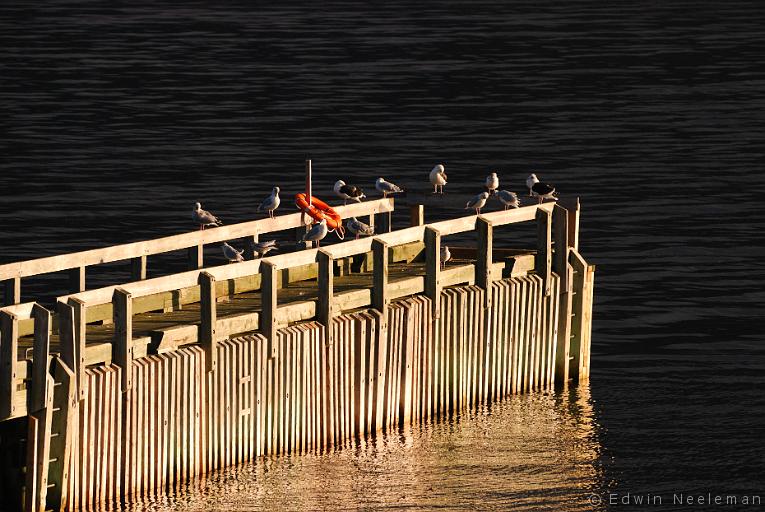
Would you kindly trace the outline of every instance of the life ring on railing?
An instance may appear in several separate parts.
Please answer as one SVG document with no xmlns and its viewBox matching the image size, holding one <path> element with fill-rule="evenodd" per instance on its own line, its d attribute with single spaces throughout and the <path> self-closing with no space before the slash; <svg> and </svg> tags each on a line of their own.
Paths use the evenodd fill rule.
<svg viewBox="0 0 765 512">
<path fill-rule="evenodd" d="M 344 237 L 345 231 L 342 225 L 342 218 L 331 206 L 315 197 L 311 195 L 311 203 L 309 204 L 307 198 L 307 194 L 303 193 L 299 193 L 295 195 L 295 204 L 302 212 L 308 215 L 316 221 L 326 220 L 329 231 L 336 231 L 341 240 Z"/>
</svg>

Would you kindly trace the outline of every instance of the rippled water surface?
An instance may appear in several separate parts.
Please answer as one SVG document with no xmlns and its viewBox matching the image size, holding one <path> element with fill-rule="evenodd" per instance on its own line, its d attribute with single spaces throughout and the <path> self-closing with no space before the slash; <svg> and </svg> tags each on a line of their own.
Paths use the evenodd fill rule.
<svg viewBox="0 0 765 512">
<path fill-rule="evenodd" d="M 289 195 L 300 188 L 304 156 L 314 159 L 315 189 L 325 195 L 339 176 L 369 188 L 379 174 L 410 188 L 420 187 L 433 163 L 445 161 L 450 180 L 445 201 L 427 208 L 428 220 L 459 214 L 461 198 L 478 191 L 483 174 L 497 168 L 504 187 L 520 192 L 530 170 L 557 185 L 562 195 L 582 197 L 582 254 L 597 266 L 591 384 L 568 395 L 515 397 L 495 407 L 446 422 L 427 424 L 328 455 L 271 459 L 211 477 L 175 495 L 136 506 L 141 510 L 209 509 L 464 508 L 551 510 L 586 509 L 592 492 L 765 494 L 764 246 L 765 16 L 761 2 L 477 2 L 360 7 L 354 3 L 326 2 L 307 8 L 241 3 L 218 8 L 204 2 L 181 5 L 134 2 L 113 8 L 94 2 L 5 3 L 0 6 L 0 263 L 188 231 L 191 204 L 198 200 L 230 223 L 253 218 L 255 205 L 275 182 Z M 65 283 L 56 276 L 25 282 L 25 299 Z M 92 286 L 125 275 L 117 265 L 89 278 Z M 170 259 L 153 262 L 153 273 L 175 269 Z M 524 239 L 509 232 L 497 235 L 512 243 Z"/>
</svg>

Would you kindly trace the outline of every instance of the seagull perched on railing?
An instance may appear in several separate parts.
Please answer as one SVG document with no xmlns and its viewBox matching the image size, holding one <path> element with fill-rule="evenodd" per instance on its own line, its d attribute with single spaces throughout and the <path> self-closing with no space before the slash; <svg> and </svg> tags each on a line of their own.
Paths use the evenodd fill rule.
<svg viewBox="0 0 765 512">
<path fill-rule="evenodd" d="M 258 206 L 257 211 L 261 211 L 263 210 L 268 212 L 270 218 L 274 218 L 274 211 L 278 208 L 280 204 L 280 200 L 279 196 L 280 188 L 275 186 L 272 190 L 271 195 L 267 198 Z"/>
<path fill-rule="evenodd" d="M 531 174 L 526 181 L 527 186 L 529 189 L 530 195 L 538 198 L 540 203 L 542 203 L 544 199 L 558 200 L 555 196 L 555 187 L 550 184 L 540 182 L 535 174 Z"/>
<path fill-rule="evenodd" d="M 497 194 L 498 199 L 503 203 L 505 211 L 509 208 L 517 208 L 520 206 L 520 202 L 518 196 L 513 192 L 505 190 L 500 190 Z"/>
<path fill-rule="evenodd" d="M 333 189 L 336 195 L 345 200 L 344 201 L 345 205 L 349 199 L 360 203 L 366 197 L 362 189 L 351 185 L 347 185 L 342 179 L 335 182 Z"/>
<path fill-rule="evenodd" d="M 224 242 L 221 247 L 225 258 L 231 263 L 241 262 L 244 261 L 243 252 L 237 250 L 226 242 Z"/>
<path fill-rule="evenodd" d="M 446 262 L 450 260 L 451 258 L 451 254 L 447 245 L 442 245 L 440 251 L 440 256 L 441 264 L 445 269 Z"/>
<path fill-rule="evenodd" d="M 376 190 L 382 193 L 384 197 L 391 193 L 396 193 L 403 192 L 403 189 L 392 183 L 388 182 L 381 177 L 376 180 L 375 186 Z"/>
<path fill-rule="evenodd" d="M 441 164 L 437 164 L 430 172 L 429 178 L 431 183 L 434 187 L 434 194 L 440 193 L 443 194 L 443 188 L 446 183 L 447 185 L 447 176 L 445 172 L 445 167 Z"/>
<path fill-rule="evenodd" d="M 256 257 L 264 258 L 269 251 L 278 249 L 277 245 L 276 240 L 270 240 L 268 241 L 260 242 L 253 244 L 253 250 Z"/>
<path fill-rule="evenodd" d="M 473 209 L 477 212 L 475 213 L 480 215 L 480 210 L 484 207 L 489 196 L 489 192 L 482 192 L 467 202 L 465 209 Z"/>
<path fill-rule="evenodd" d="M 489 194 L 492 195 L 495 193 L 499 186 L 499 181 L 497 173 L 492 173 L 485 179 L 485 186 Z"/>
<path fill-rule="evenodd" d="M 358 239 L 360 235 L 365 235 L 370 236 L 374 234 L 374 228 L 365 223 L 360 221 L 357 218 L 353 217 L 346 221 L 346 226 L 350 232 L 356 235 L 356 239 Z"/>
<path fill-rule="evenodd" d="M 325 238 L 328 232 L 327 222 L 326 219 L 322 219 L 319 223 L 316 224 L 303 236 L 302 241 L 313 241 L 317 242 L 317 247 L 321 246 L 320 245 L 320 241 Z"/>
<path fill-rule="evenodd" d="M 201 208 L 201 204 L 197 202 L 192 213 L 192 220 L 200 226 L 200 230 L 202 230 L 207 226 L 219 226 L 223 224 L 221 220 L 211 213 Z"/>
</svg>

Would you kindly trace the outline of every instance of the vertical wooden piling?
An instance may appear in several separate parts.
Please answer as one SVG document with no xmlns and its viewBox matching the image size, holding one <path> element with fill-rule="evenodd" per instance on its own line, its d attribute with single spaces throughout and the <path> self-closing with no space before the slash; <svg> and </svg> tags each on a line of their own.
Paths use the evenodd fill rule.
<svg viewBox="0 0 765 512">
<path fill-rule="evenodd" d="M 86 268 L 87 267 L 83 266 L 73 268 L 68 271 L 69 275 L 69 287 L 70 293 L 78 293 L 84 291 L 86 288 Z"/>
<path fill-rule="evenodd" d="M 440 277 L 441 269 L 440 253 L 441 245 L 441 235 L 438 230 L 430 227 L 426 227 L 424 235 L 426 259 L 425 290 L 425 295 L 433 301 L 433 318 L 438 319 L 440 316 L 440 308 L 439 304 L 442 286 Z"/>
<path fill-rule="evenodd" d="M 551 213 L 544 210 L 537 210 L 536 216 L 537 226 L 537 251 L 535 261 L 535 269 L 537 273 L 543 280 L 544 293 L 545 297 L 550 295 L 550 279 L 552 260 L 551 246 L 552 242 L 551 231 Z"/>
<path fill-rule="evenodd" d="M 4 302 L 5 306 L 19 304 L 21 301 L 21 281 L 20 277 L 13 277 L 3 281 Z"/>
<path fill-rule="evenodd" d="M 188 248 L 188 266 L 189 270 L 194 270 L 198 269 L 203 268 L 204 264 L 204 244 L 199 244 Z"/>
<path fill-rule="evenodd" d="M 477 238 L 477 253 L 475 267 L 475 283 L 486 291 L 485 296 L 485 306 L 489 307 L 491 302 L 489 290 L 491 286 L 492 278 L 491 272 L 493 259 L 493 227 L 492 223 L 484 218 L 479 216 L 476 222 Z"/>
<path fill-rule="evenodd" d="M 72 434 L 76 426 L 77 401 L 75 375 L 60 357 L 53 358 L 52 373 L 55 384 L 52 403 L 54 410 L 51 427 L 49 478 L 49 490 L 47 498 L 49 509 L 63 511 L 68 500 L 70 465 L 70 458 L 72 451 Z"/>
<path fill-rule="evenodd" d="M 34 321 L 34 341 L 32 367 L 32 384 L 30 406 L 30 412 L 37 411 L 45 407 L 47 401 L 47 397 L 51 390 L 47 390 L 48 376 L 48 361 L 50 353 L 50 337 L 51 315 L 48 310 L 36 303 L 35 303 L 32 310 L 32 314 Z"/>
<path fill-rule="evenodd" d="M 278 267 L 269 261 L 265 260 L 261 264 L 261 273 L 262 277 L 261 286 L 261 298 L 262 304 L 260 322 L 260 331 L 266 337 L 267 343 L 267 352 L 270 358 L 277 357 L 276 344 L 277 328 L 276 321 L 278 277 Z"/>
<path fill-rule="evenodd" d="M 334 260 L 330 252 L 320 249 L 317 254 L 318 266 L 318 289 L 317 312 L 317 320 L 327 328 L 328 342 L 332 344 L 332 328 L 331 330 L 334 289 L 333 287 L 334 277 Z"/>
<path fill-rule="evenodd" d="M 131 259 L 131 277 L 133 281 L 145 280 L 147 276 L 147 255 L 142 255 Z"/>
<path fill-rule="evenodd" d="M 133 358 L 132 327 L 132 315 L 133 307 L 131 294 L 123 289 L 119 288 L 114 290 L 113 301 L 114 338 L 112 346 L 112 362 L 122 369 L 121 390 L 123 392 L 130 390 L 132 386 L 132 373 L 131 369 Z"/>
<path fill-rule="evenodd" d="M 411 205 L 409 210 L 410 216 L 410 226 L 417 226 L 424 225 L 424 205 L 419 204 L 415 205 Z"/>
<path fill-rule="evenodd" d="M 217 313 L 216 280 L 214 276 L 207 272 L 200 273 L 198 281 L 200 286 L 200 308 L 201 320 L 199 332 L 199 341 L 205 353 L 206 371 L 211 372 L 217 368 L 217 337 L 216 333 Z"/>
<path fill-rule="evenodd" d="M 18 355 L 18 316 L 6 311 L 0 311 L 0 419 L 15 416 L 17 412 L 15 400 L 19 368 Z"/>
</svg>

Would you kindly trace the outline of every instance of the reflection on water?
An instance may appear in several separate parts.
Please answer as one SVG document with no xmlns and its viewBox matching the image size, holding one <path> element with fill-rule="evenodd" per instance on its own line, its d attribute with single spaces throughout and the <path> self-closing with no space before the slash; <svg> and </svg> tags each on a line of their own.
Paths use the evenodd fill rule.
<svg viewBox="0 0 765 512">
<path fill-rule="evenodd" d="M 588 386 L 584 385 L 567 393 L 521 395 L 451 420 L 437 421 L 405 428 L 397 432 L 358 442 L 328 454 L 262 458 L 254 463 L 214 473 L 170 494 L 128 505 L 124 510 L 296 510 L 370 508 L 447 508 L 504 510 L 511 506 L 519 510 L 592 510 L 587 497 L 603 488 L 603 478 L 599 463 L 601 449 Z"/>
</svg>

